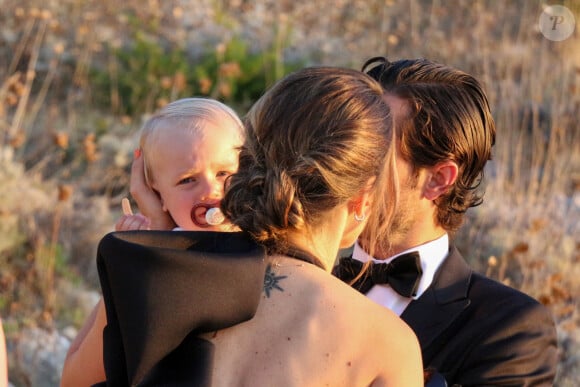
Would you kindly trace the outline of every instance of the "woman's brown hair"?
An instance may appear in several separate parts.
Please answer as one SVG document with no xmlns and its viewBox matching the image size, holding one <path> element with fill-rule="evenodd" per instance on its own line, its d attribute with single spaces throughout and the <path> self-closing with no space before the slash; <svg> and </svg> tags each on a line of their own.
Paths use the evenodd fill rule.
<svg viewBox="0 0 580 387">
<path fill-rule="evenodd" d="M 306 229 L 318 223 L 330 210 L 354 197 L 374 178 L 373 191 L 382 190 L 376 197 L 393 199 L 388 201 L 380 200 L 373 204 L 383 213 L 390 214 L 396 202 L 396 191 L 392 174 L 394 153 L 391 145 L 394 136 L 388 107 L 384 101 L 380 85 L 360 71 L 330 67 L 311 67 L 295 72 L 274 85 L 252 108 L 245 119 L 246 139 L 240 153 L 239 171 L 229 179 L 229 185 L 222 203 L 222 208 L 231 221 L 267 247 L 271 253 L 284 252 L 287 247 L 287 232 Z M 381 225 L 377 224 L 371 227 L 380 231 Z"/>
</svg>

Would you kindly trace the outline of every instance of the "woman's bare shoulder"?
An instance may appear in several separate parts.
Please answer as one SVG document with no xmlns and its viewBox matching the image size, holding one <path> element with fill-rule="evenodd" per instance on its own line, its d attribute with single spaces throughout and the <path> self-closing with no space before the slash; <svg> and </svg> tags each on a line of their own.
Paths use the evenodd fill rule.
<svg viewBox="0 0 580 387">
<path fill-rule="evenodd" d="M 309 334 L 316 335 L 321 341 L 324 337 L 333 340 L 347 330 L 352 341 L 364 346 L 371 342 L 380 343 L 385 346 L 418 347 L 417 340 L 413 332 L 398 316 L 388 309 L 377 304 L 327 272 L 315 266 L 292 259 L 282 259 L 270 262 L 266 274 L 262 298 L 253 324 L 260 326 L 261 336 L 271 330 L 277 335 L 280 331 L 295 332 L 302 332 L 300 336 L 306 338 Z M 370 331 L 389 332 L 388 334 L 368 335 Z M 271 325 L 272 316 L 276 317 L 277 324 Z"/>
<path fill-rule="evenodd" d="M 370 329 L 376 329 L 387 330 L 401 333 L 403 339 L 416 340 L 414 333 L 397 315 L 387 308 L 379 305 L 329 273 L 319 269 L 311 267 L 296 274 L 297 286 L 306 299 L 302 302 L 314 305 L 317 311 L 328 313 L 328 317 L 336 321 L 333 325 L 342 324 L 350 326 L 354 324 Z M 341 320 L 336 320 L 337 314 Z"/>
<path fill-rule="evenodd" d="M 368 385 L 371 379 L 392 381 L 399 372 L 396 366 L 390 364 L 400 351 L 404 351 L 406 341 L 412 352 L 415 344 L 419 358 L 418 346 L 407 333 L 411 331 L 393 313 L 375 304 L 330 274 L 312 265 L 287 259 L 270 262 L 264 283 L 264 292 L 255 317 L 247 322 L 220 332 L 210 339 L 217 345 L 215 374 L 219 376 L 220 385 L 227 385 L 232 380 L 285 380 L 281 385 L 342 385 L 345 379 L 353 382 L 347 385 Z M 247 348 L 251 348 L 252 361 L 247 362 L 248 353 Z M 413 357 L 403 354 L 402 358 L 420 362 Z M 318 375 L 314 381 L 311 375 Z M 383 363 L 382 359 L 390 359 Z"/>
<path fill-rule="evenodd" d="M 369 374 L 377 374 L 377 382 L 371 385 L 384 385 L 379 380 L 388 381 L 388 385 L 409 386 L 422 385 L 422 368 L 420 347 L 416 336 L 410 327 L 392 311 L 372 301 L 335 277 L 321 271 L 317 272 L 305 274 L 305 282 L 313 281 L 308 286 L 309 301 L 313 316 L 316 316 L 317 325 L 323 329 L 317 339 L 320 346 L 324 346 L 323 340 L 330 340 L 328 344 L 340 340 L 342 348 L 337 350 L 338 358 L 351 359 L 346 362 L 365 370 Z"/>
</svg>

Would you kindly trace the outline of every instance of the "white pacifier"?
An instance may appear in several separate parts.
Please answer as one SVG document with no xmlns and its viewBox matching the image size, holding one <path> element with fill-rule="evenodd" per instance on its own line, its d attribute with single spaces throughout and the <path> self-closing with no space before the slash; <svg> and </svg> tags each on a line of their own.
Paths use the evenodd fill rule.
<svg viewBox="0 0 580 387">
<path fill-rule="evenodd" d="M 225 218 L 219 207 L 214 207 L 209 209 L 208 209 L 205 215 L 205 219 L 208 224 L 213 226 L 222 224 L 224 222 Z"/>
</svg>

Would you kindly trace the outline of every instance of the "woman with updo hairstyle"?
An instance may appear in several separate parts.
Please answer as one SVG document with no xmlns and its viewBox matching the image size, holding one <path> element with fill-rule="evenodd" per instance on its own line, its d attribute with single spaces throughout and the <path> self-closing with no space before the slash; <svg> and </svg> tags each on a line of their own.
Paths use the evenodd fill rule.
<svg viewBox="0 0 580 387">
<path fill-rule="evenodd" d="M 422 370 L 419 350 L 413 333 L 394 315 L 366 299 L 363 295 L 342 286 L 330 273 L 339 248 L 352 245 L 362 230 L 375 206 L 394 206 L 395 193 L 393 181 L 392 125 L 388 107 L 384 103 L 380 86 L 359 72 L 341 68 L 315 67 L 301 70 L 286 77 L 270 89 L 252 108 L 245 119 L 246 139 L 240 153 L 238 172 L 230 177 L 222 206 L 225 216 L 267 249 L 268 256 L 264 292 L 255 317 L 250 321 L 219 332 L 211 340 L 216 346 L 214 378 L 218 386 L 246 385 L 265 386 L 401 386 L 422 385 Z M 392 202 L 373 201 L 374 197 L 392 197 Z M 384 187 L 391 187 L 392 193 L 378 192 Z"/>
<path fill-rule="evenodd" d="M 254 105 L 245 118 L 246 137 L 240 151 L 238 171 L 229 177 L 221 204 L 222 213 L 242 232 L 189 232 L 139 231 L 109 234 L 100 242 L 98 264 L 109 324 L 105 331 L 105 364 L 108 381 L 117 374 L 130 385 L 251 386 L 349 386 L 423 386 L 421 353 L 414 333 L 393 312 L 377 304 L 330 274 L 339 250 L 353 244 L 367 224 L 371 212 L 383 213 L 380 223 L 367 228 L 383 233 L 397 200 L 392 119 L 380 85 L 360 71 L 333 67 L 310 67 L 292 73 L 270 88 Z M 124 311 L 122 305 L 128 305 L 138 317 Z M 116 372 L 122 357 L 122 372 Z"/>
<path fill-rule="evenodd" d="M 384 184 L 385 179 L 391 180 L 394 173 L 391 120 L 388 108 L 384 102 L 378 85 L 348 69 L 314 67 L 290 75 L 271 88 L 252 108 L 245 119 L 246 139 L 240 155 L 239 170 L 229 181 L 230 186 L 222 205 L 230 219 L 243 230 L 252 234 L 255 239 L 268 248 L 269 253 L 285 253 L 293 233 L 305 234 L 328 219 L 328 212 L 366 190 L 369 194 L 382 189 L 390 191 L 378 193 L 378 197 L 391 197 L 391 202 L 378 201 L 373 205 L 387 208 L 380 213 L 389 214 L 394 207 L 396 196 L 395 184 Z M 381 230 L 387 221 L 369 229 Z M 365 217 L 363 210 L 359 215 Z"/>
</svg>

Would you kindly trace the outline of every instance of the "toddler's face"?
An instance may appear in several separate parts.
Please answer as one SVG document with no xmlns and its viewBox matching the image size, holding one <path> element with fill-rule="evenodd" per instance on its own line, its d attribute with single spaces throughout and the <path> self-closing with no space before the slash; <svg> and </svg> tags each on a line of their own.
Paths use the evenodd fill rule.
<svg viewBox="0 0 580 387">
<path fill-rule="evenodd" d="M 226 221 L 220 224 L 212 225 L 211 212 L 209 217 L 209 224 L 206 218 L 206 212 L 213 207 L 219 207 L 219 203 L 224 194 L 224 184 L 227 177 L 236 172 L 238 165 L 238 153 L 237 148 L 243 144 L 238 130 L 233 123 L 217 124 L 207 121 L 202 129 L 196 133 L 167 129 L 159 142 L 154 155 L 150 160 L 153 173 L 153 188 L 159 192 L 163 203 L 163 208 L 170 213 L 176 224 L 185 230 L 226 231 L 234 231 L 235 227 Z"/>
</svg>

